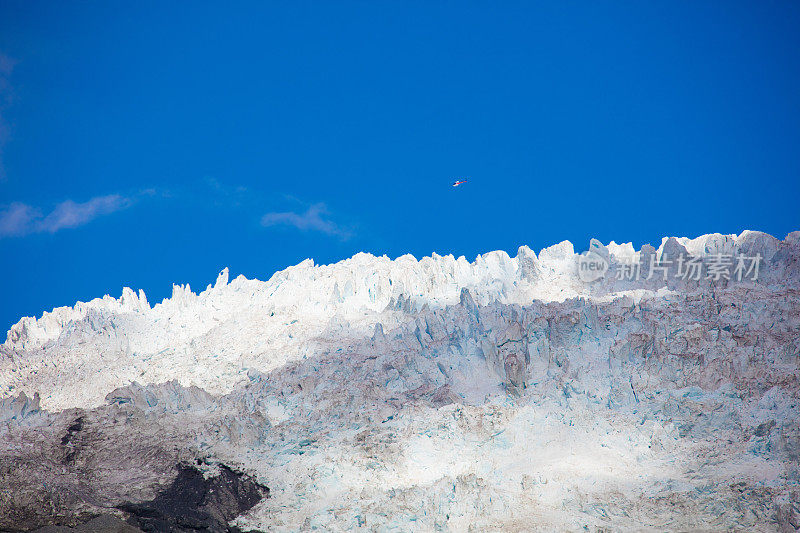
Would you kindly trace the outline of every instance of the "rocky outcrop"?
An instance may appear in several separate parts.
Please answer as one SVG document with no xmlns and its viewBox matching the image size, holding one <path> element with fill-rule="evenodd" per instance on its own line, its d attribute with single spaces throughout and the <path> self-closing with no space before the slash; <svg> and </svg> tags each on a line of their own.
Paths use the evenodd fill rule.
<svg viewBox="0 0 800 533">
<path fill-rule="evenodd" d="M 178 473 L 170 486 L 159 493 L 152 501 L 140 503 L 125 503 L 117 507 L 130 515 L 129 522 L 144 531 L 167 531 L 179 533 L 200 531 L 219 532 L 230 532 L 241 531 L 237 528 L 228 526 L 228 522 L 243 512 L 249 510 L 264 497 L 268 497 L 269 489 L 255 481 L 251 477 L 235 471 L 224 465 L 219 465 L 219 474 L 207 479 L 198 469 L 191 465 L 177 464 Z"/>
<path fill-rule="evenodd" d="M 157 386 L 134 386 L 109 394 L 109 405 L 89 410 L 68 410 L 57 413 L 40 412 L 24 419 L 24 423 L 9 422 L 0 431 L 0 530 L 24 531 L 42 528 L 46 531 L 96 531 L 98 527 L 128 531 L 237 531 L 227 523 L 269 495 L 269 489 L 250 475 L 209 458 L 202 450 L 196 435 L 216 434 L 233 420 L 231 413 L 214 398 L 194 388 L 184 389 L 173 382 Z M 192 404 L 186 399 L 199 397 L 204 401 Z M 131 397 L 142 399 L 125 402 L 119 400 Z"/>
</svg>

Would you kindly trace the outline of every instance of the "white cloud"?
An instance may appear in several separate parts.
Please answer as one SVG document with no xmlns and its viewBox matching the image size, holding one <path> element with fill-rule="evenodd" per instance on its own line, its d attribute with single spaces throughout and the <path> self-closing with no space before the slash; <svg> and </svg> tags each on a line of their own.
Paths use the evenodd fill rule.
<svg viewBox="0 0 800 533">
<path fill-rule="evenodd" d="M 134 200 L 115 194 L 92 198 L 88 202 L 79 203 L 69 200 L 59 203 L 51 212 L 46 215 L 39 209 L 23 203 L 15 202 L 5 209 L 0 211 L 0 237 L 21 236 L 26 234 L 47 232 L 52 234 L 62 229 L 82 226 L 101 216 L 110 214 L 130 206 Z"/>
<path fill-rule="evenodd" d="M 331 235 L 337 236 L 343 239 L 349 238 L 349 232 L 345 230 L 328 218 L 329 212 L 324 203 L 318 203 L 310 206 L 306 211 L 301 213 L 293 212 L 271 212 L 264 215 L 261 220 L 261 224 L 266 227 L 275 226 L 290 226 L 305 231 L 316 231 Z"/>
<path fill-rule="evenodd" d="M 6 210 L 0 210 L 0 237 L 8 236 L 23 235 L 30 232 L 35 220 L 41 217 L 41 212 L 30 206 L 22 203 L 14 202 Z"/>
<path fill-rule="evenodd" d="M 55 209 L 42 220 L 40 224 L 42 230 L 52 233 L 64 228 L 73 228 L 83 225 L 100 216 L 109 214 L 129 206 L 131 201 L 117 194 L 99 197 L 95 197 L 85 203 L 78 203 L 68 200 L 57 205 Z"/>
</svg>

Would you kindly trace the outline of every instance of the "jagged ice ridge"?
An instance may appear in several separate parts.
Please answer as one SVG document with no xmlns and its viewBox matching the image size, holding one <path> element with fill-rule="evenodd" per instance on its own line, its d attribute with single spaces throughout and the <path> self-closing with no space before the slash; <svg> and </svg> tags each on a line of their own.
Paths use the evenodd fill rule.
<svg viewBox="0 0 800 533">
<path fill-rule="evenodd" d="M 600 528 L 638 530 L 742 528 L 767 531 L 800 527 L 798 394 L 800 231 L 780 241 L 764 233 L 747 231 L 738 236 L 714 234 L 692 239 L 666 237 L 658 248 L 611 244 L 595 249 L 608 260 L 609 270 L 601 280 L 584 283 L 577 274 L 578 255 L 567 241 L 535 253 L 523 245 L 514 258 L 501 251 L 484 254 L 474 261 L 435 254 L 418 261 L 408 254 L 395 260 L 362 253 L 333 265 L 316 266 L 311 259 L 277 273 L 265 283 L 240 276 L 229 283 L 227 269 L 201 294 L 175 285 L 172 297 L 151 307 L 143 292 L 125 288 L 119 300 L 109 296 L 17 322 L 0 349 L 0 473 L 7 472 L 0 484 L 0 513 L 32 527 L 54 522 L 51 516 L 30 509 L 44 482 L 53 507 L 76 519 L 119 508 L 119 501 L 148 501 L 176 476 L 162 471 L 174 462 L 200 460 L 206 472 L 230 464 L 270 487 L 270 496 L 235 519 L 239 527 L 259 530 L 348 529 L 552 531 Z M 708 264 L 718 253 L 763 257 L 758 279 L 616 279 L 624 262 L 687 256 Z M 78 444 L 59 445 L 77 417 L 85 421 Z M 108 451 L 122 449 L 130 435 L 137 435 L 138 447 L 120 460 Z M 60 465 L 58 474 L 32 460 L 37 453 Z M 31 464 L 24 477 L 12 465 Z"/>
</svg>

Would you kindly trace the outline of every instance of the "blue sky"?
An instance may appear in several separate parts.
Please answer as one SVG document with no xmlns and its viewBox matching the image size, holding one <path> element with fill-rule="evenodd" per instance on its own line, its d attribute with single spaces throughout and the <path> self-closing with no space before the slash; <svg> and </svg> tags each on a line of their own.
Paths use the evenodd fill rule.
<svg viewBox="0 0 800 533">
<path fill-rule="evenodd" d="M 550 2 L 546 3 L 366 2 L 203 3 L 193 2 L 5 2 L 0 5 L 0 324 L 3 331 L 19 318 L 106 294 L 119 296 L 122 286 L 145 290 L 152 304 L 170 295 L 172 282 L 203 289 L 225 265 L 236 275 L 266 279 L 275 271 L 312 256 L 318 263 L 338 261 L 360 251 L 390 255 L 475 254 L 527 244 L 536 250 L 567 238 L 584 250 L 591 238 L 658 245 L 662 236 L 762 230 L 780 237 L 800 227 L 800 2 Z M 464 187 L 449 186 L 458 176 L 470 179 Z"/>
</svg>

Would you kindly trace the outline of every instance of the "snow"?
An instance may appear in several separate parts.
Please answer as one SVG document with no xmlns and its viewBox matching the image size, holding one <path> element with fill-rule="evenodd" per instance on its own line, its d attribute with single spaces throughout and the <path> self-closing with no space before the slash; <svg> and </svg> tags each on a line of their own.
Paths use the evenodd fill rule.
<svg viewBox="0 0 800 533">
<path fill-rule="evenodd" d="M 220 272 L 213 286 L 195 295 L 188 286 L 174 285 L 172 297 L 151 307 L 143 293 L 124 288 L 119 300 L 108 296 L 14 324 L 0 350 L 0 411 L 8 454 L 24 428 L 57 426 L 60 415 L 77 409 L 103 420 L 137 420 L 172 430 L 184 453 L 222 464 L 234 464 L 271 488 L 271 496 L 235 521 L 242 528 L 285 531 L 317 527 L 324 530 L 498 530 L 541 531 L 609 528 L 614 530 L 775 529 L 798 514 L 800 435 L 798 391 L 800 339 L 800 233 L 779 241 L 766 234 L 749 232 L 662 240 L 657 256 L 681 249 L 705 258 L 718 253 L 761 253 L 765 260 L 759 280 L 680 282 L 616 280 L 609 276 L 623 259 L 643 254 L 630 244 L 607 244 L 612 264 L 604 280 L 586 284 L 577 277 L 577 253 L 568 240 L 535 253 L 523 245 L 514 258 L 501 251 L 482 254 L 473 261 L 435 254 L 418 260 L 408 254 L 394 260 L 362 253 L 333 265 L 316 265 L 310 258 L 261 282 Z M 106 421 L 108 436 L 122 430 Z"/>
</svg>

